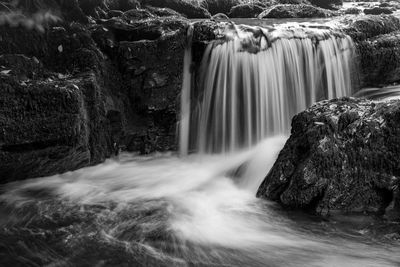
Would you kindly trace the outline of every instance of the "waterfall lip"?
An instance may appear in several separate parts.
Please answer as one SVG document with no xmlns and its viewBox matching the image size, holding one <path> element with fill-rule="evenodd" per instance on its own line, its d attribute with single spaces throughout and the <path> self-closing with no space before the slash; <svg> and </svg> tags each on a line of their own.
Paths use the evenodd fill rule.
<svg viewBox="0 0 400 267">
<path fill-rule="evenodd" d="M 239 47 L 238 52 L 246 52 L 254 54 L 264 51 L 270 48 L 273 43 L 281 39 L 312 39 L 314 43 L 318 44 L 319 42 L 333 37 L 340 38 L 345 38 L 347 35 L 341 31 L 339 26 L 337 24 L 301 22 L 301 23 L 293 22 L 286 23 L 272 26 L 256 26 L 241 24 L 225 23 L 218 34 L 216 39 L 210 42 L 214 47 L 232 41 L 240 40 L 241 44 Z"/>
</svg>

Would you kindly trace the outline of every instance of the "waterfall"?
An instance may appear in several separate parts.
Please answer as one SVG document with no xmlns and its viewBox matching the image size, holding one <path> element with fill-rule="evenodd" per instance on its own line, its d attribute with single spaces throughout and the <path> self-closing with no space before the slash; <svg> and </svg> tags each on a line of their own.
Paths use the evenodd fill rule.
<svg viewBox="0 0 400 267">
<path fill-rule="evenodd" d="M 184 56 L 184 70 L 182 86 L 181 99 L 181 113 L 180 126 L 179 124 L 180 130 L 180 147 L 179 147 L 181 155 L 186 155 L 188 151 L 189 137 L 190 113 L 190 93 L 192 81 L 191 72 L 190 72 L 192 61 L 192 47 L 193 27 L 194 26 L 190 25 L 187 36 L 187 43 Z"/>
<path fill-rule="evenodd" d="M 232 152 L 241 149 L 251 147 L 267 137 L 279 134 L 288 134 L 291 118 L 297 113 L 319 100 L 351 95 L 351 64 L 354 51 L 353 43 L 350 37 L 324 26 L 318 27 L 295 24 L 287 24 L 272 28 L 251 27 L 242 25 L 229 27 L 225 32 L 224 38 L 211 42 L 205 51 L 198 74 L 197 87 L 183 87 L 186 96 L 192 92 L 192 99 L 185 98 L 183 118 L 190 118 L 189 126 L 181 127 L 181 153 L 185 154 L 192 150 L 202 153 Z M 192 76 L 186 68 L 185 75 Z M 191 108 L 186 108 L 191 100 Z"/>
</svg>

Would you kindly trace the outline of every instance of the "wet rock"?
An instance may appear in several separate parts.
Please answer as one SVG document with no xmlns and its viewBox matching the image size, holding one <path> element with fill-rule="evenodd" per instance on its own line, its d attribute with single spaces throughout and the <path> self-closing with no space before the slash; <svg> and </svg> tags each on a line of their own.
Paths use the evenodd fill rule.
<svg viewBox="0 0 400 267">
<path fill-rule="evenodd" d="M 394 12 L 391 9 L 383 7 L 375 7 L 371 8 L 368 8 L 364 9 L 364 13 L 368 15 L 370 14 L 371 15 L 389 14 L 391 14 Z"/>
<path fill-rule="evenodd" d="M 146 6 L 146 9 L 150 11 L 153 14 L 159 17 L 183 17 L 183 15 L 169 8 L 157 8 L 159 7 Z"/>
<path fill-rule="evenodd" d="M 123 13 L 123 14 L 121 17 L 122 19 L 127 21 L 128 22 L 146 19 L 151 18 L 155 18 L 156 16 L 152 14 L 149 10 L 143 9 L 132 9 Z"/>
<path fill-rule="evenodd" d="M 309 0 L 311 3 L 313 5 L 324 8 L 329 9 L 336 9 L 336 7 L 344 5 L 343 4 L 343 0 Z"/>
<path fill-rule="evenodd" d="M 398 44 L 398 37 L 400 29 L 400 21 L 397 17 L 390 15 L 382 15 L 378 16 L 372 15 L 364 16 L 348 16 L 338 21 L 346 25 L 342 27 L 343 31 L 352 37 L 355 42 L 359 74 L 359 86 L 363 87 L 368 86 L 380 86 L 390 84 L 399 80 L 399 68 L 398 63 L 399 59 Z"/>
<path fill-rule="evenodd" d="M 1 77 L 0 88 L 1 88 L 0 101 L 1 112 L 0 123 L 1 132 L 0 139 L 0 159 L 2 163 L 0 169 L 0 183 L 26 178 L 53 174 L 82 167 L 90 164 L 92 159 L 89 141 L 90 136 L 89 123 L 82 90 L 84 86 L 83 82 L 79 80 L 57 81 L 51 79 L 31 81 L 20 81 L 11 77 Z"/>
<path fill-rule="evenodd" d="M 351 36 L 354 41 L 360 41 L 380 35 L 389 33 L 400 30 L 400 21 L 397 17 L 390 15 L 383 15 L 377 16 L 371 15 L 362 16 L 354 17 L 353 16 L 344 18 L 340 22 L 344 24 L 343 31 L 347 34 Z"/>
<path fill-rule="evenodd" d="M 187 1 L 183 0 L 143 0 L 141 5 L 146 5 L 155 7 L 164 8 L 168 8 L 174 10 L 190 19 L 195 18 L 210 18 L 211 16 L 209 12 L 205 9 L 199 6 L 192 4 Z"/>
<path fill-rule="evenodd" d="M 129 10 L 136 9 L 140 8 L 140 2 L 137 0 L 100 0 L 109 8 L 107 9 L 115 10 L 119 10 L 124 12 Z"/>
<path fill-rule="evenodd" d="M 362 86 L 381 86 L 398 82 L 400 82 L 400 52 L 398 48 L 400 45 L 400 32 L 398 31 L 388 34 L 380 35 L 376 37 L 363 41 L 357 44 L 357 49 L 360 56 L 359 57 L 360 64 L 359 65 L 362 82 Z"/>
<path fill-rule="evenodd" d="M 228 16 L 232 18 L 254 18 L 258 16 L 259 14 L 263 12 L 264 8 L 264 7 L 258 5 L 248 4 L 242 4 L 232 7 L 232 8 L 229 13 Z"/>
<path fill-rule="evenodd" d="M 310 5 L 311 3 L 307 0 L 277 0 L 275 4 L 288 4 L 295 5 L 302 4 L 306 4 Z"/>
<path fill-rule="evenodd" d="M 324 17 L 330 17 L 335 15 L 335 13 L 329 10 L 324 9 L 309 5 L 299 4 L 301 5 L 277 5 L 270 8 L 262 12 L 258 17 L 259 19 L 270 18 L 303 18 Z"/>
<path fill-rule="evenodd" d="M 304 209 L 318 214 L 327 215 L 334 211 L 354 213 L 362 212 L 384 214 L 389 206 L 395 214 L 400 215 L 399 194 L 397 189 L 400 184 L 400 101 L 377 103 L 359 99 L 343 98 L 318 103 L 293 118 L 291 136 L 280 153 L 276 162 L 258 190 L 257 196 L 277 201 L 287 207 Z"/>
<path fill-rule="evenodd" d="M 213 15 L 220 13 L 226 14 L 227 15 L 233 7 L 238 5 L 242 3 L 241 2 L 240 0 L 204 0 L 202 3 L 203 6 Z"/>
<path fill-rule="evenodd" d="M 361 13 L 361 10 L 355 7 L 351 7 L 353 8 L 349 8 L 345 10 L 344 11 L 345 14 L 351 14 L 356 15 Z"/>
</svg>

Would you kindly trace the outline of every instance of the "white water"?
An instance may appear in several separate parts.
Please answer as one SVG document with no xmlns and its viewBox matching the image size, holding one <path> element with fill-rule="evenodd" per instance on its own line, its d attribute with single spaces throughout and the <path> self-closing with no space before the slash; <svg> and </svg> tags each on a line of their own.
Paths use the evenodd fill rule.
<svg viewBox="0 0 400 267">
<path fill-rule="evenodd" d="M 277 211 L 273 204 L 255 199 L 255 191 L 260 180 L 254 182 L 253 177 L 263 177 L 273 163 L 286 138 L 282 136 L 269 139 L 253 149 L 230 155 L 193 155 L 183 159 L 170 155 L 162 155 L 150 157 L 134 157 L 123 154 L 119 160 L 109 160 L 101 165 L 51 177 L 34 179 L 6 185 L 4 194 L 0 195 L 0 203 L 6 203 L 8 209 L 16 210 L 10 214 L 20 214 L 18 210 L 33 206 L 38 206 L 41 214 L 34 214 L 32 219 L 26 218 L 29 222 L 37 216 L 46 217 L 52 216 L 48 204 L 43 198 L 43 191 L 55 201 L 62 200 L 66 206 L 62 212 L 68 214 L 74 205 L 81 206 L 80 214 L 90 214 L 95 210 L 96 216 L 92 223 L 101 229 L 101 234 L 95 234 L 108 247 L 119 242 L 136 256 L 138 252 L 137 244 L 159 262 L 154 266 L 342 266 L 395 266 L 400 263 L 400 256 L 395 250 L 399 248 L 372 242 L 357 232 L 349 235 L 339 231 L 332 226 L 328 227 L 330 233 L 324 228 L 325 222 L 300 221 L 294 222 Z M 69 243 L 85 234 L 85 228 L 79 228 L 79 223 L 71 236 L 61 242 Z M 139 238 L 134 237 L 134 230 L 139 232 Z M 56 202 L 56 210 L 64 207 Z M 31 223 L 27 223 L 23 229 L 29 229 Z M 154 231 L 160 237 L 154 241 Z M 104 207 L 97 212 L 95 207 Z M 101 263 L 94 261 L 93 266 Z M 31 192 L 40 192 L 36 196 Z"/>
<path fill-rule="evenodd" d="M 19 240 L 10 244 L 0 238 L 0 248 L 8 247 L 11 252 L 20 251 L 22 247 L 29 252 L 23 255 L 21 261 L 26 262 L 30 255 L 39 255 L 53 266 L 73 266 L 85 263 L 89 266 L 107 266 L 108 260 L 121 257 L 123 263 L 129 264 L 133 257 L 143 266 L 400 266 L 399 244 L 381 243 L 368 236 L 364 226 L 351 226 L 343 230 L 333 223 L 302 218 L 291 219 L 275 205 L 255 198 L 256 190 L 274 162 L 287 137 L 274 134 L 287 132 L 290 116 L 322 97 L 334 97 L 348 94 L 351 87 L 349 78 L 352 49 L 351 40 L 343 36 L 337 36 L 325 29 L 284 29 L 270 32 L 266 29 L 249 28 L 230 31 L 230 40 L 208 48 L 203 63 L 203 94 L 195 107 L 191 107 L 193 77 L 190 73 L 191 51 L 186 49 L 182 100 L 181 137 L 181 154 L 186 154 L 193 148 L 202 152 L 235 151 L 234 153 L 206 154 L 194 154 L 184 157 L 169 154 L 141 157 L 124 154 L 117 160 L 109 160 L 103 164 L 60 175 L 12 183 L 4 186 L 0 195 L 0 216 L 1 236 L 6 236 L 9 231 L 16 231 Z M 73 254 L 60 258 L 55 251 L 57 246 L 43 245 L 41 237 L 49 234 L 60 236 L 62 251 L 71 249 Z M 92 248 L 101 252 L 95 257 L 89 257 Z M 191 145 L 191 138 L 198 141 Z M 81 255 L 76 262 L 74 255 Z"/>
<path fill-rule="evenodd" d="M 245 147 L 249 148 L 269 136 L 288 133 L 292 116 L 319 100 L 351 95 L 352 88 L 351 77 L 351 67 L 354 50 L 351 38 L 333 31 L 325 26 L 315 27 L 307 27 L 297 24 L 285 24 L 273 29 L 247 26 L 236 26 L 226 30 L 224 41 L 217 40 L 211 43 L 204 54 L 200 69 L 199 88 L 190 88 L 188 83 L 183 89 L 186 95 L 197 89 L 196 96 L 192 95 L 192 109 L 187 102 L 182 102 L 184 117 L 191 117 L 190 122 L 184 121 L 185 128 L 181 128 L 181 136 L 184 136 L 180 144 L 182 154 L 186 154 L 190 151 L 207 152 L 232 152 Z M 189 79 L 186 75 L 192 75 L 185 68 L 185 80 Z"/>
</svg>

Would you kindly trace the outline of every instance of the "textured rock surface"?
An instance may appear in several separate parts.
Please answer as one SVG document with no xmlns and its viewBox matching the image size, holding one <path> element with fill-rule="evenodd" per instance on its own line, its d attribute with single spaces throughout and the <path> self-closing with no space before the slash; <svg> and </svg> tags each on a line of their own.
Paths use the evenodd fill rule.
<svg viewBox="0 0 400 267">
<path fill-rule="evenodd" d="M 378 36 L 361 42 L 357 44 L 357 50 L 359 51 L 359 55 L 361 80 L 363 81 L 362 86 L 383 86 L 388 84 L 400 82 L 400 32 L 398 31 L 391 33 Z"/>
<path fill-rule="evenodd" d="M 334 8 L 336 6 L 341 6 L 343 4 L 343 0 L 310 0 L 311 4 L 319 7 L 326 8 L 331 9 L 329 8 Z"/>
<path fill-rule="evenodd" d="M 369 101 L 344 98 L 343 99 L 320 102 L 293 118 L 291 136 L 280 153 L 278 159 L 258 190 L 257 196 L 277 201 L 288 207 L 305 209 L 320 214 L 327 215 L 333 211 L 356 212 L 376 212 L 381 214 L 385 212 L 399 218 L 400 212 L 400 102 L 374 103 Z"/>
<path fill-rule="evenodd" d="M 350 16 L 340 20 L 341 23 L 346 24 L 342 28 L 344 32 L 351 36 L 355 42 L 359 66 L 359 74 L 360 72 L 359 83 L 359 87 L 374 86 L 378 86 L 387 85 L 400 80 L 399 67 L 399 40 L 400 22 L 399 18 L 389 15 L 382 15 L 378 16 L 372 15 L 364 16 Z"/>
<path fill-rule="evenodd" d="M 234 6 L 230 11 L 228 15 L 231 18 L 254 18 L 258 16 L 259 14 L 263 12 L 264 8 L 264 7 L 258 5 L 246 4 L 242 4 L 240 5 Z"/>
<path fill-rule="evenodd" d="M 209 12 L 206 9 L 196 5 L 192 4 L 187 1 L 183 0 L 143 0 L 141 1 L 142 5 L 147 5 L 155 7 L 165 8 L 169 8 L 178 12 L 182 14 L 188 18 L 210 18 L 211 16 Z"/>
<path fill-rule="evenodd" d="M 51 27 L 44 32 L 30 31 L 22 27 L 14 27 L 2 26 L 0 42 L 0 101 L 5 104 L 1 105 L 0 126 L 1 131 L 0 140 L 0 183 L 13 180 L 54 174 L 101 162 L 121 149 L 146 153 L 176 149 L 176 127 L 184 47 L 188 22 L 179 18 L 173 11 L 154 8 L 149 10 L 137 9 L 111 12 L 114 16 L 110 19 L 98 19 L 96 23 L 92 23 L 85 25 L 77 23 L 64 23 Z M 167 15 L 162 19 L 156 14 Z"/>
<path fill-rule="evenodd" d="M 261 19 L 266 18 L 303 18 L 324 17 L 330 17 L 334 15 L 332 11 L 324 9 L 309 5 L 300 4 L 298 5 L 276 5 L 262 12 L 262 13 L 257 17 Z"/>
<path fill-rule="evenodd" d="M 367 14 L 377 15 L 384 14 L 392 14 L 393 12 L 390 8 L 382 7 L 374 7 L 372 8 L 368 8 L 364 9 L 364 13 Z"/>
</svg>

